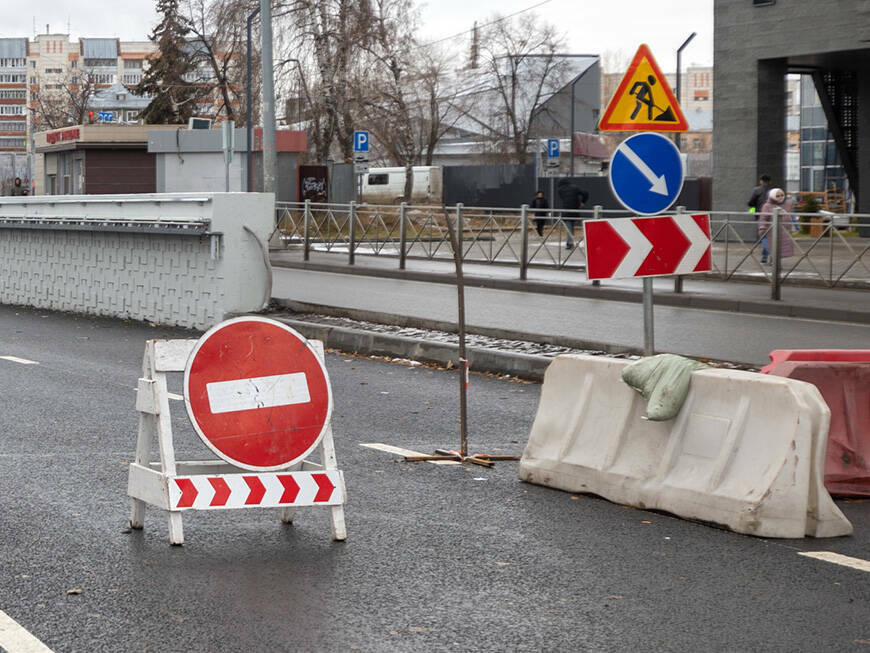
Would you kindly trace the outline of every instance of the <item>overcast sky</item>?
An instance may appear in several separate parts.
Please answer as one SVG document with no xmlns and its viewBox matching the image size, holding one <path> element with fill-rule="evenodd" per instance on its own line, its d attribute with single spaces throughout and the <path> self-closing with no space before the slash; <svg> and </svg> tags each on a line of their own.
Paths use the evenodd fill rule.
<svg viewBox="0 0 870 653">
<path fill-rule="evenodd" d="M 693 31 L 698 34 L 683 53 L 683 64 L 711 65 L 712 59 L 713 0 L 431 0 L 427 2 L 417 1 L 421 11 L 421 37 L 424 42 L 452 37 L 447 42 L 459 45 L 469 42 L 473 22 L 486 23 L 496 12 L 506 15 L 528 9 L 544 20 L 558 26 L 565 34 L 568 52 L 600 54 L 607 52 L 621 52 L 626 63 L 641 43 L 647 43 L 664 72 L 675 70 L 675 51 Z M 0 37 L 33 36 L 35 23 L 37 32 L 44 32 L 48 23 L 52 32 L 67 33 L 67 24 L 72 37 L 117 37 L 123 40 L 145 40 L 157 21 L 153 0 L 117 0 L 113 2 L 78 3 L 74 5 L 58 0 L 32 0 L 6 12 L 0 25 Z"/>
</svg>

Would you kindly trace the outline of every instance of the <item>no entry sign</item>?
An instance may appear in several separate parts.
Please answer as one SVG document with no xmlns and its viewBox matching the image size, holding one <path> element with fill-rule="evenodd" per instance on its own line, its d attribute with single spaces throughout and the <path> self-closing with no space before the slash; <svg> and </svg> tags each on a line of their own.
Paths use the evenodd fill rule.
<svg viewBox="0 0 870 653">
<path fill-rule="evenodd" d="M 226 321 L 212 328 L 199 339 L 188 360 L 184 377 L 184 398 L 190 420 L 203 442 L 217 455 L 228 462 L 244 469 L 266 471 L 282 469 L 302 459 L 318 444 L 328 425 L 332 410 L 332 395 L 326 368 L 305 338 L 287 326 L 275 321 L 257 317 L 243 317 Z"/>
</svg>

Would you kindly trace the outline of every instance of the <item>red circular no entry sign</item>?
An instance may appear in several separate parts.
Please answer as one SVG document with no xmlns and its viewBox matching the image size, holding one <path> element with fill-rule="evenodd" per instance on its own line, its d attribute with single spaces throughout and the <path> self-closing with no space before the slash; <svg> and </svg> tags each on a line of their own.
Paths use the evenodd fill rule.
<svg viewBox="0 0 870 653">
<path fill-rule="evenodd" d="M 240 317 L 218 324 L 201 337 L 191 353 L 184 374 L 184 399 L 191 422 L 203 442 L 219 457 L 241 468 L 262 471 L 282 469 L 304 458 L 318 444 L 328 425 L 332 410 L 332 394 L 325 366 L 305 338 L 285 324 L 259 317 Z"/>
</svg>

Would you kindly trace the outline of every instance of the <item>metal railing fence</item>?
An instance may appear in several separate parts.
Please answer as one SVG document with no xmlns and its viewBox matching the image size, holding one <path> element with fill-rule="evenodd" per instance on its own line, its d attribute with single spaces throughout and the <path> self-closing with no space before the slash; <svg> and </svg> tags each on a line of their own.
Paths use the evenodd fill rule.
<svg viewBox="0 0 870 653">
<path fill-rule="evenodd" d="M 399 269 L 405 269 L 407 259 L 452 259 L 452 255 L 446 221 L 450 217 L 462 244 L 462 258 L 464 262 L 516 266 L 520 279 L 526 279 L 529 267 L 584 269 L 586 263 L 582 240 L 582 222 L 589 218 L 626 217 L 625 211 L 604 210 L 599 205 L 587 210 L 542 210 L 538 209 L 450 206 L 327 204 L 307 202 L 277 204 L 277 228 L 284 247 L 301 247 L 306 262 L 312 251 L 344 255 L 352 266 L 357 255 L 397 258 Z M 870 215 L 778 214 L 771 215 L 730 212 L 702 212 L 710 215 L 713 269 L 708 278 L 764 281 L 771 284 L 771 297 L 778 299 L 780 285 L 799 282 L 829 287 L 870 287 Z M 770 257 L 762 257 L 765 250 L 771 251 Z M 687 212 L 682 206 L 674 212 Z"/>
</svg>

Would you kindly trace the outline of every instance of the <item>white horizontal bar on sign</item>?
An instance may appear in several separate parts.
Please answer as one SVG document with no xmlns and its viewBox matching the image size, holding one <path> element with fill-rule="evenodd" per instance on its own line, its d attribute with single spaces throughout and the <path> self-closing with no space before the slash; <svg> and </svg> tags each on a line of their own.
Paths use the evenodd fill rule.
<svg viewBox="0 0 870 653">
<path fill-rule="evenodd" d="M 298 404 L 311 402 L 306 376 L 304 372 L 209 383 L 206 385 L 210 408 L 214 414 Z"/>
</svg>

